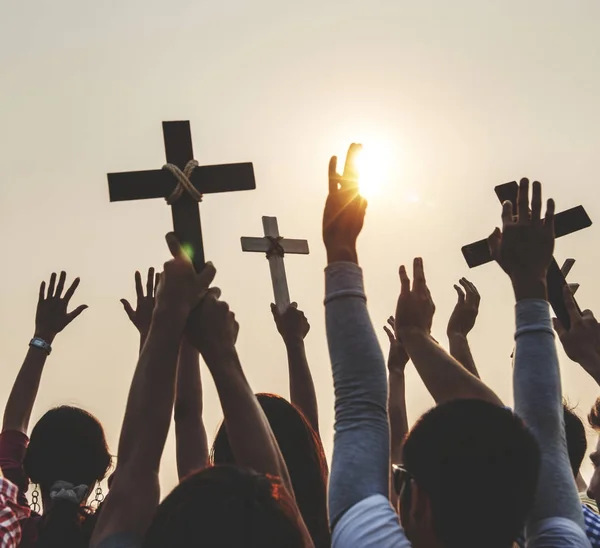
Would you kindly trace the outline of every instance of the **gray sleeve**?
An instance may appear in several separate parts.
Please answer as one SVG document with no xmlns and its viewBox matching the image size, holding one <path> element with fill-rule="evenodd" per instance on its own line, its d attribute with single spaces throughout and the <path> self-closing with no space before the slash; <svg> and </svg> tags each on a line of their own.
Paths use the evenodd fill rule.
<svg viewBox="0 0 600 548">
<path fill-rule="evenodd" d="M 528 531 L 541 521 L 550 518 L 567 518 L 584 528 L 583 515 L 567 452 L 562 403 L 560 372 L 548 304 L 545 300 L 532 300 L 519 301 L 516 306 L 516 344 L 514 370 L 514 388 L 515 410 L 532 432 L 538 441 L 541 452 L 541 466 L 534 506 L 528 520 Z"/>
<path fill-rule="evenodd" d="M 390 441 L 387 408 L 387 381 L 385 360 L 368 314 L 362 279 L 362 271 L 356 264 L 342 262 L 329 265 L 326 270 L 326 329 L 335 390 L 335 424 L 334 447 L 329 486 L 329 507 L 330 521 L 333 527 L 347 510 L 367 497 L 378 494 L 389 496 Z"/>
</svg>

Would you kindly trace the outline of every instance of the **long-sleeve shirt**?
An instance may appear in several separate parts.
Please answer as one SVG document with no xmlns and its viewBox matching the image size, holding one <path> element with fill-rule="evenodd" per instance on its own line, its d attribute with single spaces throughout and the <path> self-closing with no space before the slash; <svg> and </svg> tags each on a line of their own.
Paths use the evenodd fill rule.
<svg viewBox="0 0 600 548">
<path fill-rule="evenodd" d="M 534 505 L 528 519 L 526 532 L 529 546 L 544 547 L 566 546 L 586 547 L 591 545 L 584 532 L 584 523 L 581 505 L 570 465 L 565 436 L 559 366 L 548 303 L 543 300 L 532 299 L 518 302 L 516 306 L 516 342 L 514 366 L 514 388 L 515 410 L 536 437 L 541 449 L 541 465 Z"/>
<path fill-rule="evenodd" d="M 330 264 L 326 270 L 326 329 L 335 387 L 335 434 L 329 493 L 330 520 L 333 528 L 332 548 L 409 548 L 410 544 L 388 499 L 389 450 L 389 423 L 386 409 L 387 391 L 385 362 L 368 314 L 361 270 L 355 263 L 340 263 Z M 515 371 L 515 398 L 526 422 L 532 421 L 531 428 L 537 436 L 552 434 L 551 445 L 541 449 L 547 453 L 561 445 L 560 416 L 554 406 L 560 406 L 560 387 L 557 362 L 547 304 L 534 301 L 525 301 L 517 305 L 517 345 Z M 570 471 L 568 459 L 564 462 L 562 452 L 556 465 L 552 465 L 545 459 L 533 516 L 539 516 L 530 522 L 527 546 L 531 548 L 586 548 L 590 546 L 581 528 L 581 508 L 576 498 L 574 507 L 564 469 Z M 542 418 L 540 409 L 554 413 L 551 419 Z M 550 397 L 550 402 L 536 402 L 544 393 Z M 536 382 L 537 375 L 543 378 L 544 391 Z M 557 494 L 566 495 L 566 500 L 562 502 Z M 539 315 L 545 306 L 545 317 Z"/>
</svg>

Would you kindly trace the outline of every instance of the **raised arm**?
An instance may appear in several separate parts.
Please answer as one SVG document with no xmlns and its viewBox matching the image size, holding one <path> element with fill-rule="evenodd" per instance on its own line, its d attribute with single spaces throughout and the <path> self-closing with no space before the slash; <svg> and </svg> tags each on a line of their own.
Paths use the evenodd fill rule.
<svg viewBox="0 0 600 548">
<path fill-rule="evenodd" d="M 560 375 L 547 298 L 546 278 L 554 247 L 554 201 L 548 200 L 545 220 L 541 218 L 541 184 L 534 182 L 530 211 L 529 206 L 529 181 L 522 179 L 519 188 L 517 217 L 513 217 L 512 202 L 504 202 L 502 213 L 503 229 L 496 229 L 489 239 L 492 255 L 511 279 L 516 299 L 516 344 L 514 366 L 514 387 L 515 409 L 538 440 L 542 456 L 536 498 L 527 525 L 527 535 L 531 547 L 547 534 L 548 528 L 553 528 L 554 546 L 586 546 L 583 529 L 583 515 L 569 461 L 564 430 Z M 572 539 L 578 532 L 582 538 L 581 544 L 565 544 L 562 538 Z"/>
<path fill-rule="evenodd" d="M 160 493 L 158 474 L 160 462 L 170 423 L 174 400 L 177 362 L 181 338 L 190 312 L 204 296 L 215 274 L 214 268 L 209 262 L 200 274 L 196 274 L 191 262 L 184 252 L 173 234 L 168 234 L 167 242 L 174 258 L 166 263 L 156 295 L 156 303 L 148 336 L 140 355 L 130 390 L 119 445 L 119 462 L 109 494 L 102 508 L 90 545 L 94 547 L 112 534 L 129 534 L 141 538 L 148 526 L 159 501 Z"/>
<path fill-rule="evenodd" d="M 51 275 L 47 290 L 45 281 L 41 283 L 35 321 L 34 337 L 31 341 L 29 349 L 14 384 L 5 408 L 3 427 L 3 431 L 14 430 L 27 434 L 32 411 L 37 395 L 44 366 L 51 350 L 51 346 L 56 336 L 60 332 L 85 310 L 88 306 L 82 305 L 70 312 L 66 312 L 70 301 L 78 286 L 80 281 L 77 277 L 63 295 L 66 278 L 66 274 L 63 270 L 58 278 L 55 273 Z"/>
<path fill-rule="evenodd" d="M 135 310 L 126 298 L 122 298 L 121 302 L 128 317 L 138 331 L 140 336 L 140 353 L 141 353 L 151 325 L 153 312 L 155 305 L 155 298 L 159 280 L 159 274 L 155 273 L 155 269 L 151 267 L 148 270 L 146 282 L 146 291 L 144 292 L 141 275 L 139 271 L 135 272 L 136 306 Z"/>
<path fill-rule="evenodd" d="M 177 375 L 176 396 L 174 413 L 176 444 L 177 466 L 179 480 L 183 479 L 191 473 L 206 467 L 208 460 L 208 446 L 206 432 L 203 420 L 203 397 L 198 350 L 184 337 L 180 345 Z"/>
<path fill-rule="evenodd" d="M 402 344 L 395 336 L 395 321 L 393 316 L 388 319 L 388 326 L 384 326 L 390 345 L 387 364 L 388 368 L 388 411 L 391 435 L 391 464 L 402 464 L 402 450 L 404 439 L 409 430 L 406 407 L 405 367 L 409 360 Z M 390 489 L 390 500 L 393 506 L 396 507 L 398 498 L 395 489 Z"/>
<path fill-rule="evenodd" d="M 303 312 L 297 309 L 297 303 L 292 303 L 283 314 L 279 313 L 275 304 L 271 304 L 271 310 L 278 330 L 285 344 L 288 358 L 290 392 L 291 402 L 302 411 L 315 432 L 319 433 L 318 418 L 318 408 L 314 385 L 306 355 L 304 340 L 310 329 L 310 326 Z"/>
<path fill-rule="evenodd" d="M 211 290 L 201 305 L 191 314 L 186 333 L 190 342 L 202 355 L 213 377 L 224 415 L 224 421 L 235 462 L 239 466 L 253 469 L 258 472 L 280 478 L 283 485 L 293 500 L 294 494 L 286 465 L 267 419 L 245 377 L 235 346 L 239 328 L 234 316 L 226 302 L 219 301 L 220 290 Z M 297 506 L 295 508 L 298 522 L 303 529 L 307 546 L 313 546 Z"/>
<path fill-rule="evenodd" d="M 329 491 L 329 505 L 330 521 L 334 531 L 341 517 L 354 505 L 374 495 L 387 499 L 389 495 L 390 442 L 387 408 L 387 383 L 385 361 L 367 310 L 361 270 L 358 265 L 356 241 L 364 222 L 366 202 L 358 193 L 356 163 L 360 145 L 352 145 L 348 153 L 343 177 L 336 174 L 336 157 L 330 162 L 329 175 L 330 187 L 323 218 L 323 238 L 327 252 L 326 285 L 325 301 L 327 338 L 335 388 L 335 432 Z"/>
<path fill-rule="evenodd" d="M 473 329 L 479 311 L 480 297 L 479 293 L 475 285 L 463 277 L 459 282 L 462 288 L 458 285 L 453 285 L 458 295 L 458 300 L 448 323 L 447 332 L 450 354 L 466 369 L 476 377 L 480 377 L 471 352 L 467 337 L 468 333 Z"/>
<path fill-rule="evenodd" d="M 579 312 L 572 293 L 566 285 L 564 290 L 564 298 L 567 309 L 571 311 L 571 326 L 568 331 L 557 318 L 553 318 L 554 327 L 559 337 L 566 354 L 572 360 L 578 363 L 596 382 L 600 387 L 600 325 L 591 310 L 586 310 Z"/>
<path fill-rule="evenodd" d="M 430 333 L 435 307 L 426 283 L 422 259 L 416 258 L 413 265 L 414 279 L 412 286 L 404 266 L 400 266 L 401 292 L 398 301 L 395 320 L 396 332 L 425 385 L 436 402 L 440 403 L 457 399 L 479 399 L 499 405 L 503 404 L 493 391 L 467 370 L 441 347 L 433 338 Z"/>
<path fill-rule="evenodd" d="M 199 355 L 196 349 L 188 343 L 184 337 L 181 342 L 178 360 L 174 416 L 175 424 L 177 466 L 179 479 L 183 478 L 192 472 L 206 466 L 208 455 L 208 451 L 206 433 L 202 417 L 203 403 L 202 386 L 199 365 Z M 140 334 L 140 352 L 142 351 L 152 321 L 152 317 L 155 305 L 155 297 L 160 275 L 152 268 L 148 268 L 145 292 L 142 283 L 141 272 L 135 272 L 136 304 L 135 310 L 127 299 L 120 299 L 129 318 Z"/>
</svg>

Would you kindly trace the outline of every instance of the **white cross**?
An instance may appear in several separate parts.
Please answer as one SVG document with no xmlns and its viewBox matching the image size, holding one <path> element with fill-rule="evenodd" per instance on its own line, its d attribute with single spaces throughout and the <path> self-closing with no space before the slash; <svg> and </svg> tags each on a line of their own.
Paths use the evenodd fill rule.
<svg viewBox="0 0 600 548">
<path fill-rule="evenodd" d="M 271 217 L 263 216 L 262 218 L 264 233 L 265 237 L 241 237 L 241 244 L 243 252 L 259 252 L 266 253 L 269 262 L 276 306 L 279 312 L 283 313 L 290 304 L 290 300 L 283 257 L 285 253 L 296 254 L 310 254 L 307 240 L 289 239 L 284 239 L 279 234 L 277 219 L 276 217 Z"/>
</svg>

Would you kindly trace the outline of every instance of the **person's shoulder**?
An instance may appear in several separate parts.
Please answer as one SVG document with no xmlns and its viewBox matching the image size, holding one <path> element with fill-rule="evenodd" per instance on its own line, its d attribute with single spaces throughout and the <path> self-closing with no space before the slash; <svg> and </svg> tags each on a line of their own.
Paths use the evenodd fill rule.
<svg viewBox="0 0 600 548">
<path fill-rule="evenodd" d="M 562 517 L 553 517 L 541 521 L 528 530 L 527 547 L 530 548 L 591 548 L 590 541 L 580 526 L 573 521 Z"/>
<path fill-rule="evenodd" d="M 128 533 L 118 533 L 105 538 L 99 545 L 98 543 L 97 548 L 140 548 L 141 544 L 139 538 L 135 535 Z"/>
<path fill-rule="evenodd" d="M 410 548 L 410 544 L 407 540 L 396 513 L 387 498 L 379 493 L 366 498 L 356 504 L 346 511 L 335 526 L 332 533 L 332 548 Z"/>
</svg>

